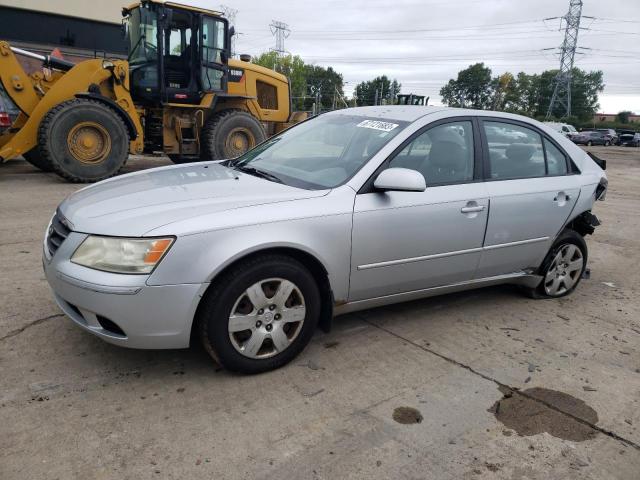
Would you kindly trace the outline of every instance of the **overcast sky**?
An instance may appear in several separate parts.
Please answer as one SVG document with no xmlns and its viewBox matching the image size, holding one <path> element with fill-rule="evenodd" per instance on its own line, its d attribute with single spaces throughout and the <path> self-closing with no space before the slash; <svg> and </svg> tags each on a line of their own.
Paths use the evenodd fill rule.
<svg viewBox="0 0 640 480">
<path fill-rule="evenodd" d="M 236 9 L 237 52 L 256 55 L 275 46 L 275 40 L 268 27 L 272 20 L 284 21 L 292 30 L 285 42 L 285 49 L 302 57 L 306 62 L 333 67 L 344 75 L 346 94 L 350 96 L 356 83 L 383 74 L 401 81 L 403 93 L 415 93 L 430 96 L 434 105 L 440 102 L 438 93 L 441 87 L 460 70 L 475 62 L 484 61 L 496 75 L 505 71 L 534 73 L 559 67 L 559 58 L 556 52 L 544 49 L 560 46 L 564 34 L 559 29 L 559 20 L 544 21 L 545 18 L 563 16 L 568 10 L 569 0 L 316 0 L 312 1 L 294 0 L 263 1 L 249 0 L 228 0 L 225 4 Z M 576 66 L 588 70 L 602 69 L 606 88 L 600 99 L 601 111 L 616 113 L 622 109 L 640 113 L 640 0 L 584 0 L 583 14 L 597 19 L 583 18 L 579 41 L 581 54 L 576 56 Z M 212 7 L 213 1 L 186 0 L 195 5 Z"/>
</svg>

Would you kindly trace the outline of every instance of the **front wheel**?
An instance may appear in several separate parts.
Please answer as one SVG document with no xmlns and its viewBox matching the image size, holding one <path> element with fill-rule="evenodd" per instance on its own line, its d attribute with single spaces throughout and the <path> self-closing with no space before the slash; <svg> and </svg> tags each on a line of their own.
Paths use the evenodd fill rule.
<svg viewBox="0 0 640 480">
<path fill-rule="evenodd" d="M 316 328 L 319 319 L 321 303 L 319 289 L 311 273 L 298 261 L 282 255 L 263 255 L 240 263 L 212 285 L 202 300 L 197 319 L 200 337 L 205 348 L 215 360 L 228 370 L 249 374 L 258 373 L 281 367 L 297 356 L 309 342 Z"/>
<path fill-rule="evenodd" d="M 604 145 L 608 147 L 609 146 L 611 146 L 611 142 L 610 141 L 606 141 Z"/>
<path fill-rule="evenodd" d="M 85 99 L 73 99 L 55 106 L 46 114 L 39 127 L 38 134 L 38 149 L 57 174 L 72 182 L 96 182 L 115 175 L 125 165 L 129 152 L 129 134 L 123 121 L 113 109 L 97 101 Z"/>
<path fill-rule="evenodd" d="M 558 298 L 568 295 L 573 292 L 580 282 L 587 264 L 588 253 L 586 243 L 581 235 L 567 228 L 557 239 L 548 253 L 540 268 L 539 272 L 543 279 L 537 287 L 527 291 L 534 298 Z"/>
<path fill-rule="evenodd" d="M 589 141 L 585 144 L 590 147 L 593 146 L 593 142 L 591 141 Z"/>
</svg>

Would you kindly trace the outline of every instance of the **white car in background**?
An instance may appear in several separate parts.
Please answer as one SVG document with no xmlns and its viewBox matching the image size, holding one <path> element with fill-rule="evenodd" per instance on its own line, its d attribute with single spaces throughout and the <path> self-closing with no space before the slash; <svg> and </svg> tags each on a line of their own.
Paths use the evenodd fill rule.
<svg viewBox="0 0 640 480">
<path fill-rule="evenodd" d="M 580 134 L 572 125 L 564 123 L 554 122 L 545 122 L 546 125 L 558 132 L 562 134 L 568 138 L 572 138 L 574 136 Z"/>
</svg>

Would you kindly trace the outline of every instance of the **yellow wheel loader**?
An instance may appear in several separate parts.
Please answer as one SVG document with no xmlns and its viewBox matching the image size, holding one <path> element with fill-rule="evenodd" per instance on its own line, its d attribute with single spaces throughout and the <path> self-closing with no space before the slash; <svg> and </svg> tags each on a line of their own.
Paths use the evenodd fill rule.
<svg viewBox="0 0 640 480">
<path fill-rule="evenodd" d="M 165 152 L 174 163 L 236 157 L 299 119 L 292 115 L 289 83 L 285 76 L 249 62 L 248 58 L 230 59 L 230 40 L 235 31 L 225 18 L 218 12 L 156 0 L 145 0 L 123 9 L 124 27 L 129 49 L 127 60 L 93 59 L 74 64 L 54 57 L 37 55 L 0 42 L 0 88 L 21 112 L 10 127 L 0 134 L 0 162 L 22 155 L 41 170 L 54 171 L 71 182 L 92 182 L 110 177 L 121 169 L 130 154 Z M 42 60 L 44 69 L 27 76 L 15 55 L 24 55 Z"/>
</svg>

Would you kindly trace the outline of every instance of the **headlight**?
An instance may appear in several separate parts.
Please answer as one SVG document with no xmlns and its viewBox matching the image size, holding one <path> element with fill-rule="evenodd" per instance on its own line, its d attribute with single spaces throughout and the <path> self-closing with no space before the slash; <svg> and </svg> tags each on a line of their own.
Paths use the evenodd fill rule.
<svg viewBox="0 0 640 480">
<path fill-rule="evenodd" d="M 71 262 L 98 270 L 116 273 L 135 274 L 147 274 L 152 272 L 155 267 L 167 252 L 174 241 L 174 238 L 157 238 L 141 239 L 93 236 L 88 236 L 72 255 Z"/>
</svg>

